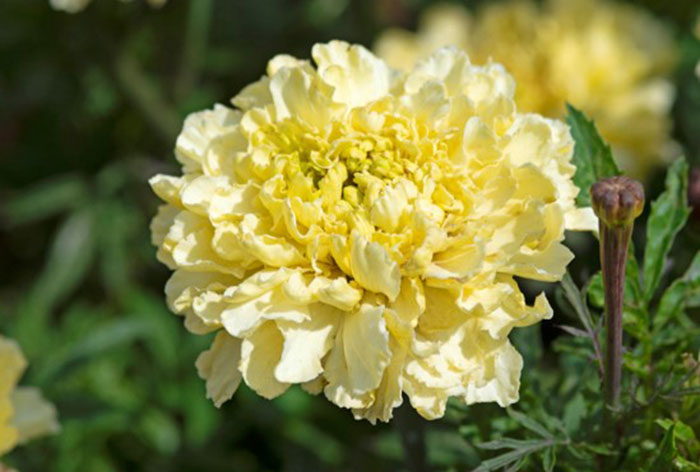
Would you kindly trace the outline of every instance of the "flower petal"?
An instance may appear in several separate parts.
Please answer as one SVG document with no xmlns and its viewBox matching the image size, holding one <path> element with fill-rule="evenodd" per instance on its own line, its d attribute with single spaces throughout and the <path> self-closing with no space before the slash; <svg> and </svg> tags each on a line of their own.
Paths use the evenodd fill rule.
<svg viewBox="0 0 700 472">
<path fill-rule="evenodd" d="M 310 319 L 297 323 L 280 320 L 276 322 L 284 338 L 284 346 L 280 361 L 275 370 L 275 377 L 279 382 L 298 383 L 311 381 L 323 371 L 321 361 L 332 346 L 335 333 L 341 313 L 333 308 L 318 303 L 311 306 Z"/>
<path fill-rule="evenodd" d="M 241 360 L 239 368 L 247 385 L 263 398 L 272 399 L 285 392 L 290 384 L 279 382 L 274 375 L 275 369 L 280 360 L 284 342 L 284 338 L 274 322 L 269 321 L 264 323 L 249 336 L 243 340 L 241 348 Z"/>
<path fill-rule="evenodd" d="M 401 280 L 398 264 L 392 260 L 384 247 L 377 243 L 369 242 L 357 232 L 353 232 L 351 238 L 350 263 L 353 276 L 360 285 L 368 290 L 385 294 L 392 302 L 399 295 Z"/>
<path fill-rule="evenodd" d="M 206 381 L 207 398 L 211 399 L 218 408 L 232 397 L 240 384 L 242 376 L 238 368 L 241 358 L 241 340 L 229 335 L 221 330 L 216 336 L 210 348 L 200 354 L 196 361 L 196 365 L 199 376 Z"/>
<path fill-rule="evenodd" d="M 336 40 L 325 44 L 315 44 L 312 50 L 312 56 L 318 67 L 318 72 L 322 79 L 334 88 L 333 99 L 350 107 L 358 107 L 385 96 L 389 90 L 391 79 L 391 70 L 384 62 L 360 45 L 351 45 L 345 42 Z"/>
<path fill-rule="evenodd" d="M 356 312 L 345 314 L 337 333 L 334 346 L 325 364 L 325 376 L 328 382 L 324 390 L 327 397 L 339 406 L 349 408 L 362 408 L 371 404 L 371 397 L 367 394 L 378 387 L 385 369 L 389 362 L 391 352 L 389 348 L 389 336 L 383 316 L 384 307 L 364 304 Z"/>
</svg>

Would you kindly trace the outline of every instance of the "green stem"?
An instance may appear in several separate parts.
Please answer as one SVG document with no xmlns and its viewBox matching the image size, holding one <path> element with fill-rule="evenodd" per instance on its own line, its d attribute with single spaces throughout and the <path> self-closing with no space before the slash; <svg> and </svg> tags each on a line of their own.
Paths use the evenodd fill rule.
<svg viewBox="0 0 700 472">
<path fill-rule="evenodd" d="M 171 146 L 177 135 L 181 125 L 181 121 L 176 111 L 165 99 L 158 89 L 150 81 L 137 62 L 131 56 L 123 55 L 116 60 L 114 67 L 116 77 L 125 94 L 140 111 L 145 119 L 167 144 Z"/>
<path fill-rule="evenodd" d="M 425 439 L 425 421 L 417 415 L 408 402 L 404 398 L 404 404 L 395 411 L 394 424 L 400 436 L 404 452 L 404 457 L 407 469 L 412 472 L 427 472 L 430 470 L 427 463 Z"/>
<path fill-rule="evenodd" d="M 190 6 L 182 61 L 175 85 L 175 95 L 180 99 L 186 98 L 189 94 L 197 80 L 206 49 L 212 10 L 213 0 L 197 0 L 191 2 Z"/>
</svg>

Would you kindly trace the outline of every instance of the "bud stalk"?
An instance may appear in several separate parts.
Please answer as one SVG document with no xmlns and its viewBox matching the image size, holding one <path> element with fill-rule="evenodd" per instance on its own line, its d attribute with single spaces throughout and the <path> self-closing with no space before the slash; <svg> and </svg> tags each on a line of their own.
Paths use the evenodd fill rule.
<svg viewBox="0 0 700 472">
<path fill-rule="evenodd" d="M 644 204 L 644 191 L 640 183 L 626 177 L 613 177 L 596 182 L 591 188 L 592 206 L 599 219 L 600 239 L 600 253 L 605 299 L 606 348 L 604 386 L 606 409 L 605 416 L 606 422 L 610 422 L 611 416 L 621 409 L 620 398 L 622 375 L 622 348 L 623 326 L 622 322 L 626 263 L 629 245 L 633 229 L 634 221 L 642 212 Z"/>
</svg>

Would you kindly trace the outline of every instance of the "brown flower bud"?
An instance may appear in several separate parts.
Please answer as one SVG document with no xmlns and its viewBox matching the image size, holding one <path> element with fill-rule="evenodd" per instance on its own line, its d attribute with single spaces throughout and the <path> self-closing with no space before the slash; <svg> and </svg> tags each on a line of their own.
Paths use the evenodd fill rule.
<svg viewBox="0 0 700 472">
<path fill-rule="evenodd" d="M 590 192 L 592 199 L 592 207 L 597 216 L 606 224 L 610 226 L 624 226 L 628 225 L 641 214 L 644 207 L 644 190 L 641 184 L 637 181 L 624 176 L 616 176 L 593 183 Z"/>
</svg>

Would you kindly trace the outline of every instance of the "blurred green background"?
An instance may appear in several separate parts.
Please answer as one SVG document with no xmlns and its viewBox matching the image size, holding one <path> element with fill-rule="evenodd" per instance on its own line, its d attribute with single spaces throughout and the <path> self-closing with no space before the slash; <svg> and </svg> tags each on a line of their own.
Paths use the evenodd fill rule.
<svg viewBox="0 0 700 472">
<path fill-rule="evenodd" d="M 169 271 L 156 261 L 147 226 L 158 204 L 145 181 L 156 172 L 178 173 L 171 151 L 185 114 L 223 102 L 263 73 L 267 59 L 282 51 L 306 58 L 313 43 L 338 38 L 369 45 L 386 26 L 415 27 L 418 14 L 431 2 L 416 0 L 170 0 L 162 9 L 152 9 L 143 1 L 96 0 L 84 11 L 74 16 L 52 10 L 46 0 L 3 0 L 0 4 L 0 332 L 19 341 L 31 364 L 22 384 L 37 385 L 58 408 L 63 429 L 61 435 L 40 440 L 13 452 L 6 461 L 24 471 L 217 471 L 400 470 L 403 457 L 399 438 L 391 426 L 354 421 L 350 413 L 294 388 L 274 402 L 263 400 L 244 387 L 219 411 L 204 396 L 204 383 L 195 375 L 194 360 L 210 340 L 190 335 L 164 305 L 163 289 Z M 641 2 L 674 27 L 683 54 L 675 79 L 678 88 L 674 133 L 692 159 L 700 154 L 700 86 L 692 71 L 700 53 L 700 46 L 690 33 L 697 1 L 649 1 Z M 464 467 L 475 462 L 475 450 L 455 433 L 455 420 L 449 416 L 428 426 L 428 447 L 432 465 Z M 541 349 L 540 327 L 526 334 L 537 341 L 526 349 Z M 545 350 L 555 332 L 549 323 L 543 326 Z M 502 410 L 483 407 L 496 416 Z"/>
</svg>

